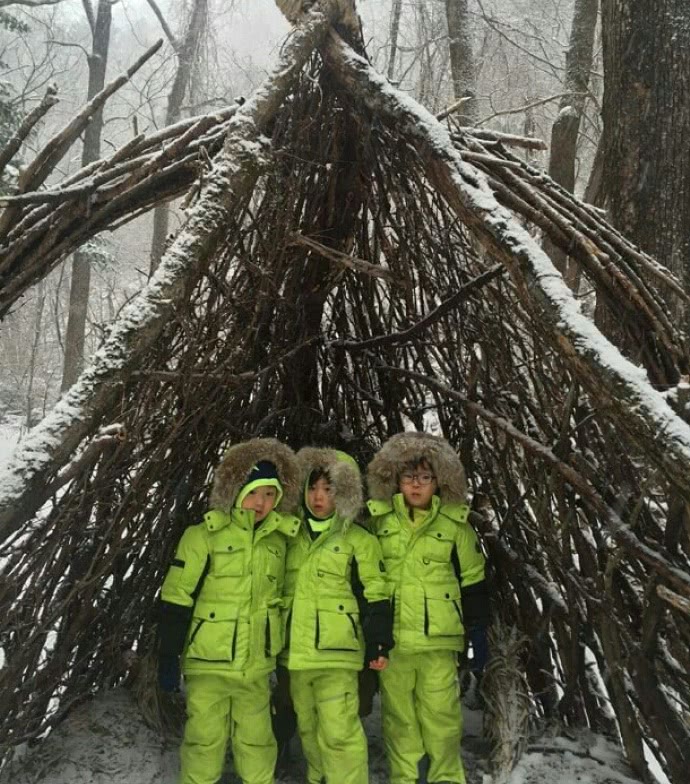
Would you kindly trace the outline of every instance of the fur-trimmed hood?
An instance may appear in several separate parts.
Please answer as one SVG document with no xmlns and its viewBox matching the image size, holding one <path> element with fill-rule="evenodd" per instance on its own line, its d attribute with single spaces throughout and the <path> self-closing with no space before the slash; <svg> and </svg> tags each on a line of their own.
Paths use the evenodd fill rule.
<svg viewBox="0 0 690 784">
<path fill-rule="evenodd" d="M 347 521 L 353 521 L 360 512 L 363 501 L 362 485 L 360 472 L 355 461 L 347 454 L 334 449 L 311 447 L 304 447 L 298 451 L 297 456 L 302 480 L 301 485 L 303 491 L 312 472 L 317 469 L 322 469 L 328 472 L 330 483 L 334 496 L 336 514 L 341 518 Z"/>
<path fill-rule="evenodd" d="M 438 486 L 438 494 L 442 504 L 465 503 L 467 491 L 467 484 L 464 468 L 458 455 L 444 438 L 421 432 L 404 432 L 395 435 L 388 440 L 373 458 L 367 469 L 367 479 L 370 498 L 377 501 L 389 501 L 399 490 L 398 478 L 403 467 L 411 461 L 421 459 L 427 461 L 436 475 Z"/>
<path fill-rule="evenodd" d="M 275 511 L 291 514 L 295 512 L 299 501 L 301 487 L 299 471 L 295 455 L 292 449 L 274 438 L 256 438 L 230 447 L 215 471 L 212 491 L 210 498 L 210 506 L 229 513 L 241 488 L 245 483 L 254 465 L 261 460 L 271 461 L 275 466 L 283 489 L 283 495 Z"/>
</svg>

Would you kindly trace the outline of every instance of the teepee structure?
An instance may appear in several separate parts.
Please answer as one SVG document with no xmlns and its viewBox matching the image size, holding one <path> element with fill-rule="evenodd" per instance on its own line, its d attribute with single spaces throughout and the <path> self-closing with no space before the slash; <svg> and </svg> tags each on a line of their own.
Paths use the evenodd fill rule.
<svg viewBox="0 0 690 784">
<path fill-rule="evenodd" d="M 147 286 L 122 312 L 78 382 L 20 445 L 0 477 L 0 754 L 42 734 L 85 696 L 128 678 L 134 656 L 151 650 L 156 592 L 181 530 L 203 513 L 210 470 L 229 441 L 275 434 L 296 448 L 311 442 L 345 448 L 364 465 L 382 440 L 405 428 L 437 428 L 461 451 L 472 490 L 474 522 L 490 550 L 497 612 L 531 640 L 524 662 L 534 714 L 618 736 L 636 773 L 651 781 L 646 755 L 653 755 L 674 784 L 685 784 L 690 766 L 690 428 L 687 423 L 690 350 L 664 303 L 689 298 L 669 272 L 633 246 L 593 210 L 523 161 L 515 149 L 535 141 L 468 129 L 438 120 L 376 73 L 364 56 L 352 0 L 318 0 L 310 4 L 277 0 L 294 26 L 275 71 L 246 103 L 138 138 L 54 188 L 42 187 L 53 160 L 72 143 L 94 109 L 90 105 L 30 167 L 0 215 L 0 316 L 7 313 L 27 290 L 84 241 L 185 192 L 186 220 Z M 541 248 L 546 239 L 577 262 L 608 328 L 604 337 Z"/>
</svg>

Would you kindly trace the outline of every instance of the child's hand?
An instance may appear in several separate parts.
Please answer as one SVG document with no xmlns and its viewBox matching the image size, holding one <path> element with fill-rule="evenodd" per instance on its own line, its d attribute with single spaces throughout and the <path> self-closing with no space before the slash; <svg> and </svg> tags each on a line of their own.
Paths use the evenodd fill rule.
<svg viewBox="0 0 690 784">
<path fill-rule="evenodd" d="M 388 664 L 388 658 L 384 656 L 379 656 L 378 658 L 369 662 L 369 668 L 373 670 L 380 671 L 384 670 Z"/>
</svg>

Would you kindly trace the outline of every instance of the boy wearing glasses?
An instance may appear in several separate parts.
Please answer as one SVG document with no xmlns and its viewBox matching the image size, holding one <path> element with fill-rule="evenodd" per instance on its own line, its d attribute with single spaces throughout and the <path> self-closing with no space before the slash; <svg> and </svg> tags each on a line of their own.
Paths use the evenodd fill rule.
<svg viewBox="0 0 690 784">
<path fill-rule="evenodd" d="M 473 668 L 480 670 L 486 662 L 489 600 L 485 576 L 485 560 L 475 532 L 469 524 L 465 472 L 458 456 L 445 439 L 424 433 L 410 432 L 394 435 L 375 456 L 368 469 L 370 525 L 381 544 L 387 575 L 393 591 L 395 648 L 391 652 L 388 668 L 380 673 L 384 741 L 390 766 L 391 784 L 416 784 L 419 780 L 434 784 L 465 784 L 465 777 L 460 754 L 462 720 L 456 664 L 457 653 L 464 650 L 467 636 L 474 648 Z"/>
</svg>

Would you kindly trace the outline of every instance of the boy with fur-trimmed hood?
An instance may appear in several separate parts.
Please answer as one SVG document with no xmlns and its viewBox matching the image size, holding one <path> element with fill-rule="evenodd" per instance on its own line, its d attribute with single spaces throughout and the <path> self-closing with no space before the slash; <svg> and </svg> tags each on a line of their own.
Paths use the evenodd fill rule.
<svg viewBox="0 0 690 784">
<path fill-rule="evenodd" d="M 479 670 L 485 661 L 489 603 L 485 574 L 485 560 L 476 534 L 468 522 L 465 473 L 460 459 L 445 439 L 424 433 L 408 432 L 393 436 L 374 457 L 368 468 L 370 527 L 380 542 L 393 597 L 395 646 L 388 669 L 380 674 L 384 741 L 391 770 L 391 784 L 414 784 L 422 779 L 432 784 L 464 784 L 465 778 L 460 753 L 462 718 L 456 664 L 457 653 L 464 649 L 466 635 L 471 638 L 475 652 L 474 667 Z M 428 779 L 423 777 L 428 763 Z"/>
<path fill-rule="evenodd" d="M 165 692 L 179 689 L 181 657 L 186 686 L 187 718 L 181 752 L 181 784 L 216 784 L 222 774 L 227 742 L 231 737 L 235 769 L 244 784 L 273 784 L 276 750 L 269 705 L 269 677 L 283 643 L 280 607 L 284 581 L 287 541 L 298 533 L 300 520 L 285 513 L 296 507 L 299 490 L 297 463 L 293 451 L 273 438 L 257 438 L 230 448 L 216 470 L 210 502 L 211 508 L 200 523 L 185 529 L 161 590 L 159 634 L 159 684 Z"/>
<path fill-rule="evenodd" d="M 333 449 L 305 448 L 298 452 L 304 491 L 300 532 L 288 545 L 284 603 L 286 618 L 286 649 L 280 660 L 289 669 L 290 687 L 303 749 L 308 765 L 307 784 L 368 784 L 367 743 L 358 713 L 358 673 L 366 662 L 371 669 L 384 670 L 393 643 L 389 593 L 381 551 L 377 540 L 368 531 L 352 522 L 362 506 L 361 476 L 355 461 L 348 455 Z"/>
</svg>

